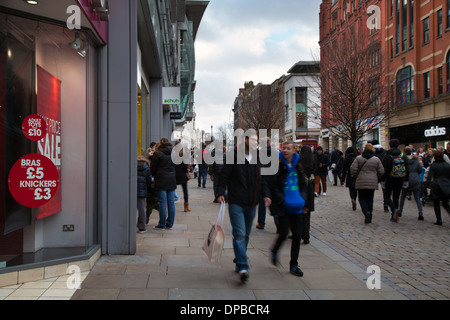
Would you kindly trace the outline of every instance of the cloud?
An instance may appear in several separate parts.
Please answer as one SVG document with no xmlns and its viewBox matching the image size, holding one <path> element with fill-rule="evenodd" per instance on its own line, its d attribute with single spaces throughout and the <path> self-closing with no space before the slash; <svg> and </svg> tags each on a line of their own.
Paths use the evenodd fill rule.
<svg viewBox="0 0 450 320">
<path fill-rule="evenodd" d="M 258 83 L 270 84 L 287 72 L 297 61 L 314 59 L 312 52 L 318 51 L 319 31 L 319 10 L 321 1 L 317 0 L 310 1 L 288 0 L 271 1 L 265 0 L 211 0 L 204 14 L 197 36 L 195 45 L 196 55 L 196 76 L 197 84 L 195 93 L 196 125 L 199 129 L 209 129 L 211 124 L 216 128 L 225 122 L 233 121 L 234 115 L 231 111 L 235 98 L 245 82 L 251 81 Z"/>
</svg>

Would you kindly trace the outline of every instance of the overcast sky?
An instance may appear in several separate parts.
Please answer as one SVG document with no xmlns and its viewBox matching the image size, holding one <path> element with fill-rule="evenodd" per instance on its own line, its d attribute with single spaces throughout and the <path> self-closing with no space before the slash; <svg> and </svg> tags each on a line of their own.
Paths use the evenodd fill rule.
<svg viewBox="0 0 450 320">
<path fill-rule="evenodd" d="M 250 81 L 256 83 L 270 84 L 288 71 L 296 62 L 304 60 L 313 60 L 319 55 L 319 18 L 320 0 L 211 0 L 202 19 L 195 43 L 196 57 L 196 71 L 195 78 L 197 82 L 195 96 L 196 128 L 210 133 L 212 124 L 215 131 L 218 126 L 224 123 L 233 121 L 232 107 L 240 88 L 244 88 L 244 83 Z"/>
</svg>

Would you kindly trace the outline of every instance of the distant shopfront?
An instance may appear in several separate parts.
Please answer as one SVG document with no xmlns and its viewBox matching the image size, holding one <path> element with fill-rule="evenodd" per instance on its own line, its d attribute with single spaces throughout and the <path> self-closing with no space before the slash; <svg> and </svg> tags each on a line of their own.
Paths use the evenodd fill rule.
<svg viewBox="0 0 450 320">
<path fill-rule="evenodd" d="M 402 145 L 413 144 L 416 149 L 421 147 L 424 148 L 432 147 L 430 148 L 445 147 L 450 140 L 450 118 L 444 118 L 446 119 L 441 119 L 397 127 L 390 128 L 390 137 L 399 139 Z"/>
</svg>

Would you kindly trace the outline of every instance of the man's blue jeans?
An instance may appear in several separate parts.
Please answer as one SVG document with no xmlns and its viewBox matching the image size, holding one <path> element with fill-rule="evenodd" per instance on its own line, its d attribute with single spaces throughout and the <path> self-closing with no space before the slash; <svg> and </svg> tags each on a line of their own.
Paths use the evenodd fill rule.
<svg viewBox="0 0 450 320">
<path fill-rule="evenodd" d="M 242 206 L 235 204 L 229 204 L 229 212 L 230 220 L 232 227 L 233 243 L 233 247 L 235 255 L 235 259 L 234 261 L 237 267 L 238 272 L 245 269 L 249 270 L 247 258 L 247 247 L 249 242 L 249 238 L 254 218 L 255 218 L 256 208 L 252 208 L 248 206 Z"/>
<path fill-rule="evenodd" d="M 175 194 L 175 189 L 173 190 L 166 190 L 158 191 L 158 197 L 160 204 L 159 214 L 160 218 L 158 226 L 168 228 L 172 228 L 174 222 L 175 214 L 175 204 L 174 200 Z M 168 210 L 168 215 L 166 214 Z M 167 220 L 166 218 L 167 215 Z"/>
</svg>

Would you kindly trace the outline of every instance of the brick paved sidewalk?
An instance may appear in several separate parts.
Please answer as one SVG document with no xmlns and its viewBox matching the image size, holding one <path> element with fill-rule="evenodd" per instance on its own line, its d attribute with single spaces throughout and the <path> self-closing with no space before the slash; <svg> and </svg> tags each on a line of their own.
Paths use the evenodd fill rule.
<svg viewBox="0 0 450 320">
<path fill-rule="evenodd" d="M 376 191 L 372 224 L 364 224 L 364 218 L 359 205 L 356 211 L 352 211 L 347 188 L 339 186 L 329 186 L 326 196 L 319 196 L 316 200 L 316 210 L 312 217 L 311 232 L 317 239 L 321 240 L 337 251 L 364 268 L 370 265 L 378 265 L 381 269 L 381 275 L 385 281 L 411 299 L 427 300 L 432 299 L 450 299 L 450 218 L 444 208 L 442 211 L 443 227 L 432 224 L 436 221 L 432 204 L 426 203 L 424 207 L 424 221 L 417 220 L 418 212 L 414 199 L 405 201 L 405 206 L 403 214 L 398 223 L 390 222 L 390 213 L 385 213 L 383 209 L 381 189 Z"/>
</svg>

